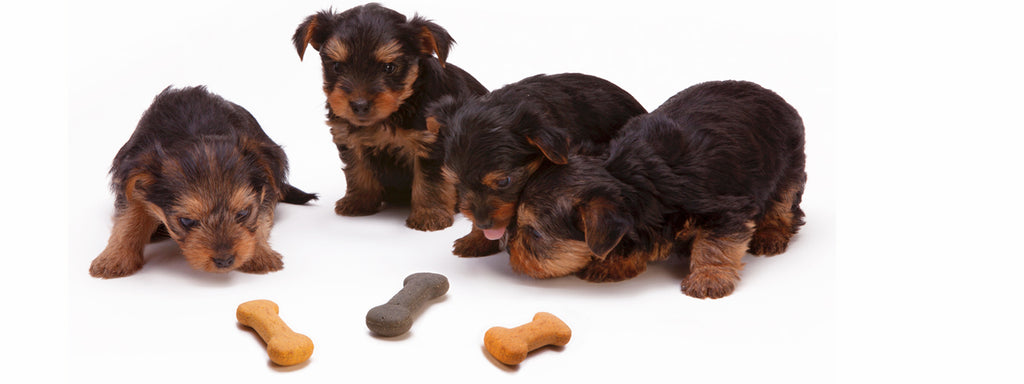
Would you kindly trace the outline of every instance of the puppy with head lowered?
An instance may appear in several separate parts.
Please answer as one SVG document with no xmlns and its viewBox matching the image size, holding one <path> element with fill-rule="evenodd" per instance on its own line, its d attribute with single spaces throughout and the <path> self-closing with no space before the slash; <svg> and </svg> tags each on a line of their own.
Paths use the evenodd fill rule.
<svg viewBox="0 0 1024 384">
<path fill-rule="evenodd" d="M 282 257 L 267 244 L 276 205 L 279 201 L 301 205 L 317 197 L 289 185 L 286 180 L 287 162 L 284 151 L 267 136 L 253 116 L 243 108 L 207 91 L 204 87 L 173 89 L 169 87 L 156 97 L 128 141 L 115 156 L 111 170 L 115 202 L 114 226 L 106 248 L 90 265 L 90 274 L 95 277 L 110 278 L 128 276 L 142 268 L 144 247 L 154 235 L 164 231 L 178 243 L 185 258 L 194 269 L 212 272 L 241 271 L 251 273 L 265 273 L 283 268 Z"/>
<path fill-rule="evenodd" d="M 462 257 L 491 255 L 500 251 L 500 242 L 515 214 L 520 192 L 532 174 L 545 167 L 565 164 L 571 153 L 600 153 L 627 120 L 646 111 L 630 94 L 608 81 L 589 75 L 571 73 L 567 74 L 533 76 L 476 98 L 447 98 L 432 106 L 428 124 L 443 126 L 447 133 L 446 153 L 444 168 L 445 176 L 455 184 L 459 195 L 459 211 L 474 223 L 471 233 L 455 242 L 453 253 Z"/>
<path fill-rule="evenodd" d="M 510 263 L 515 270 L 537 278 L 562 276 L 574 273 L 588 281 L 618 281 L 634 277 L 645 270 L 647 263 L 674 255 L 689 256 L 689 273 L 682 283 L 684 294 L 700 298 L 719 298 L 731 294 L 739 281 L 743 254 L 770 255 L 781 254 L 804 221 L 800 204 L 805 182 L 804 125 L 796 110 L 775 93 L 751 82 L 723 81 L 698 84 L 677 94 L 652 113 L 631 119 L 610 145 L 610 153 L 600 156 L 570 156 L 567 166 L 542 169 L 529 181 L 520 200 L 514 231 L 509 242 Z"/>
<path fill-rule="evenodd" d="M 318 51 L 323 68 L 323 90 L 326 96 L 327 122 L 343 163 L 347 186 L 346 194 L 335 203 L 335 213 L 346 216 L 365 216 L 381 211 L 385 203 L 411 204 L 411 212 L 406 222 L 407 227 L 426 231 L 439 230 L 452 225 L 457 196 L 453 186 L 441 176 L 441 167 L 444 154 L 442 134 L 437 128 L 426 124 L 424 110 L 427 104 L 446 95 L 463 96 L 484 94 L 487 90 L 469 74 L 446 61 L 449 50 L 454 41 L 444 28 L 419 16 L 408 19 L 400 13 L 372 3 L 338 13 L 328 10 L 309 16 L 296 30 L 293 40 L 301 60 L 308 44 Z"/>
</svg>

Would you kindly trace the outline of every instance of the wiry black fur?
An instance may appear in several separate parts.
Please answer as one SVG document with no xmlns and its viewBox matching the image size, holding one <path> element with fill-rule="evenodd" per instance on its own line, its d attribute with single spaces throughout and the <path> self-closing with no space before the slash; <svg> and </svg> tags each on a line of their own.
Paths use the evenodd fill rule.
<svg viewBox="0 0 1024 384">
<path fill-rule="evenodd" d="M 528 210 L 541 221 L 530 226 L 519 225 L 513 235 L 527 254 L 513 256 L 513 261 L 519 258 L 542 259 L 557 243 L 571 241 L 588 243 L 591 253 L 579 257 L 593 260 L 590 265 L 610 260 L 621 261 L 639 257 L 666 256 L 669 248 L 659 251 L 656 247 L 671 247 L 671 253 L 688 254 L 689 238 L 680 235 L 680 231 L 699 229 L 711 236 L 726 236 L 748 232 L 747 223 L 760 221 L 781 192 L 797 190 L 793 206 L 792 234 L 804 223 L 799 205 L 805 181 L 804 126 L 796 110 L 776 94 L 753 83 L 738 81 L 721 81 L 698 84 L 677 94 L 651 113 L 632 118 L 611 143 L 608 154 L 596 156 L 571 156 L 568 166 L 547 168 L 536 173 L 526 186 L 520 202 L 520 210 Z M 591 203 L 602 199 L 612 207 L 600 220 L 606 241 L 590 239 L 584 221 L 599 219 L 588 215 Z M 602 281 L 607 276 L 589 276 L 592 280 Z"/>
<path fill-rule="evenodd" d="M 446 95 L 462 96 L 484 94 L 488 90 L 464 70 L 446 61 L 448 53 L 455 41 L 444 28 L 418 15 L 408 20 L 404 15 L 375 3 L 369 3 L 338 13 L 329 9 L 310 16 L 299 25 L 292 39 L 301 59 L 308 44 L 319 51 L 323 68 L 324 91 L 328 93 L 339 88 L 374 95 L 389 91 L 400 91 L 412 68 L 419 68 L 411 87 L 412 94 L 392 113 L 380 121 L 370 122 L 346 118 L 332 108 L 329 95 L 326 103 L 328 120 L 347 175 L 356 167 L 365 167 L 384 188 L 383 202 L 406 204 L 411 200 L 413 178 L 422 177 L 427 184 L 434 185 L 444 182 L 440 169 L 444 154 L 444 132 L 436 132 L 437 141 L 421 142 L 426 151 L 415 159 L 409 157 L 410 148 L 399 139 L 371 142 L 361 138 L 378 137 L 377 131 L 385 131 L 391 138 L 428 131 L 425 110 L 430 103 Z M 399 42 L 402 56 L 393 62 L 395 69 L 393 73 L 382 73 L 381 64 L 372 53 L 392 42 Z M 343 42 L 349 54 L 345 61 L 335 61 L 325 50 L 324 44 L 333 40 Z M 341 199 L 335 209 L 339 214 L 352 215 L 370 214 L 382 208 L 373 198 L 361 209 L 340 208 Z M 437 230 L 445 220 L 438 220 L 432 224 L 419 223 L 416 229 Z M 421 171 L 419 175 L 413 174 L 416 163 Z M 429 31 L 430 39 L 424 38 L 424 31 Z M 351 179 L 347 195 L 352 192 Z"/>
<path fill-rule="evenodd" d="M 603 153 L 611 139 L 628 119 L 647 111 L 628 92 L 606 80 L 585 74 L 567 73 L 554 75 L 536 75 L 511 84 L 478 98 L 445 98 L 433 107 L 431 113 L 447 131 L 445 166 L 457 176 L 461 211 L 471 214 L 476 228 L 486 229 L 507 224 L 491 218 L 495 207 L 487 203 L 488 198 L 514 205 L 530 174 L 524 167 L 537 161 L 542 161 L 541 168 L 564 163 L 571 153 Z M 482 182 L 485 175 L 496 171 L 508 173 L 512 181 L 508 187 L 497 189 Z"/>
<path fill-rule="evenodd" d="M 125 183 L 133 174 L 148 173 L 155 179 L 146 192 L 147 200 L 162 208 L 169 207 L 176 197 L 176 193 L 209 171 L 207 165 L 213 163 L 221 167 L 217 171 L 235 178 L 244 178 L 257 191 L 270 180 L 276 181 L 276 190 L 284 192 L 278 197 L 274 188 L 267 191 L 280 199 L 268 199 L 267 203 L 275 203 L 279 200 L 290 204 L 303 204 L 317 198 L 316 194 L 306 193 L 286 183 L 287 159 L 282 148 L 269 138 L 252 115 L 242 107 L 208 91 L 204 86 L 177 89 L 166 88 L 157 96 L 142 117 L 132 135 L 115 156 L 110 172 L 117 205 L 123 206 Z M 193 179 L 172 180 L 163 178 L 162 160 L 173 159 L 185 170 L 184 174 Z M 269 174 L 252 164 L 263 161 L 269 164 Z M 245 150 L 249 143 L 254 150 Z"/>
<path fill-rule="evenodd" d="M 116 155 L 110 171 L 115 198 L 114 224 L 106 248 L 90 264 L 90 274 L 95 277 L 113 278 L 131 275 L 143 267 L 145 243 L 168 235 L 177 242 L 190 265 L 195 269 L 213 272 L 240 271 L 250 273 L 265 273 L 283 269 L 282 256 L 270 247 L 268 241 L 276 205 L 280 201 L 302 205 L 315 197 L 286 183 L 287 161 L 284 151 L 265 134 L 253 116 L 243 108 L 207 91 L 204 86 L 179 89 L 166 88 L 156 96 L 129 139 Z"/>
</svg>

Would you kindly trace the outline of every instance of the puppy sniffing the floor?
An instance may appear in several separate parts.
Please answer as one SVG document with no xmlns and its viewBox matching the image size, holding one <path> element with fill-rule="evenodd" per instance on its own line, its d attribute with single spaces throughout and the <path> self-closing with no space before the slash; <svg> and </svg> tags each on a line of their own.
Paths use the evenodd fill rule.
<svg viewBox="0 0 1024 384">
<path fill-rule="evenodd" d="M 424 110 L 428 104 L 446 95 L 464 96 L 485 94 L 487 90 L 469 74 L 445 60 L 454 41 L 444 28 L 419 16 L 409 19 L 397 12 L 373 3 L 338 13 L 328 10 L 309 16 L 296 30 L 293 40 L 301 60 L 308 45 L 319 51 L 323 72 L 323 90 L 326 96 L 327 122 L 343 163 L 347 187 L 346 194 L 335 203 L 335 213 L 345 216 L 362 216 L 377 213 L 387 203 L 411 205 L 411 212 L 406 222 L 408 228 L 429 231 L 445 229 L 453 223 L 456 201 L 455 188 L 441 176 L 444 147 L 443 132 L 426 124 Z"/>
<path fill-rule="evenodd" d="M 520 192 L 532 174 L 542 167 L 565 164 L 570 153 L 602 153 L 611 139 L 627 120 L 646 111 L 630 94 L 607 80 L 584 74 L 568 73 L 553 75 L 538 75 L 521 80 L 478 98 L 447 98 L 432 106 L 428 122 L 442 126 L 447 138 L 444 170 L 447 177 L 456 184 L 460 199 L 459 211 L 475 223 L 471 233 L 455 242 L 453 253 L 460 256 L 483 256 L 500 252 L 500 240 L 514 216 Z"/>
<path fill-rule="evenodd" d="M 510 263 L 515 270 L 540 279 L 573 274 L 590 281 L 618 281 L 634 277 L 645 270 L 647 263 L 674 255 L 690 257 L 689 274 L 682 283 L 683 293 L 698 298 L 720 298 L 732 293 L 739 281 L 744 253 L 772 256 L 783 252 L 804 221 L 800 205 L 805 183 L 804 126 L 796 110 L 775 93 L 751 82 L 725 81 L 699 84 L 678 93 L 653 112 L 631 119 L 610 145 L 609 153 L 602 156 L 571 156 L 566 166 L 543 169 L 533 176 L 523 192 L 509 245 Z"/>
<path fill-rule="evenodd" d="M 131 137 L 115 157 L 111 170 L 115 202 L 114 226 L 106 248 L 90 265 L 90 274 L 95 277 L 110 278 L 128 276 L 142 268 L 144 247 L 155 233 L 163 230 L 178 243 L 185 258 L 194 269 L 212 272 L 241 271 L 251 273 L 266 273 L 283 268 L 282 257 L 267 244 L 276 205 L 280 201 L 295 204 L 303 204 L 317 197 L 289 185 L 286 180 L 287 162 L 284 151 L 267 136 L 253 116 L 243 108 L 209 92 L 202 86 L 177 89 L 167 88 L 157 96 L 142 117 Z"/>
</svg>

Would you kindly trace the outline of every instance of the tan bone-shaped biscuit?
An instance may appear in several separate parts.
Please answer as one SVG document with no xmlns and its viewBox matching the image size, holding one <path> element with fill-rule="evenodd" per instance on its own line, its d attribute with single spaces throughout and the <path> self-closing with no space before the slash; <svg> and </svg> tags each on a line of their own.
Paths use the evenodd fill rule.
<svg viewBox="0 0 1024 384">
<path fill-rule="evenodd" d="M 267 344 L 267 352 L 270 358 L 274 363 L 284 366 L 299 364 L 307 360 L 312 354 L 314 347 L 310 337 L 292 331 L 279 316 L 279 308 L 277 304 L 268 300 L 253 300 L 239 305 L 236 312 L 237 322 L 254 329 Z"/>
<path fill-rule="evenodd" d="M 563 346 L 567 344 L 571 337 L 571 329 L 557 317 L 547 312 L 539 312 L 534 317 L 532 322 L 511 329 L 500 327 L 493 327 L 486 332 L 484 338 L 485 347 L 489 353 L 502 363 L 510 365 L 520 364 L 526 357 L 529 352 L 547 345 Z"/>
</svg>

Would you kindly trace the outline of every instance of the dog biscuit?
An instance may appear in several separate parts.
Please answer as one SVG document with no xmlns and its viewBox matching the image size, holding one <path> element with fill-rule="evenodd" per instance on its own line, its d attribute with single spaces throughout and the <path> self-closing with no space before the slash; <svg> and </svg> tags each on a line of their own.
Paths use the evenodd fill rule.
<svg viewBox="0 0 1024 384">
<path fill-rule="evenodd" d="M 510 365 L 520 364 L 526 357 L 529 352 L 547 345 L 565 346 L 571 338 L 571 329 L 557 317 L 547 312 L 539 312 L 534 317 L 532 322 L 511 329 L 500 327 L 493 327 L 486 332 L 484 338 L 485 347 L 490 354 L 503 363 Z"/>
<path fill-rule="evenodd" d="M 385 304 L 373 308 L 366 314 L 366 324 L 369 329 L 380 336 L 390 337 L 402 335 L 410 330 L 413 320 L 413 314 L 428 301 L 444 295 L 449 290 L 449 282 L 445 276 L 433 273 L 416 273 L 407 277 L 404 281 L 404 287 Z"/>
<path fill-rule="evenodd" d="M 282 320 L 279 316 L 279 308 L 277 304 L 268 300 L 254 300 L 239 305 L 236 312 L 237 322 L 254 329 L 267 344 L 267 352 L 272 362 L 284 366 L 299 364 L 307 360 L 312 354 L 314 346 L 310 338 L 304 335 L 292 331 Z"/>
</svg>

